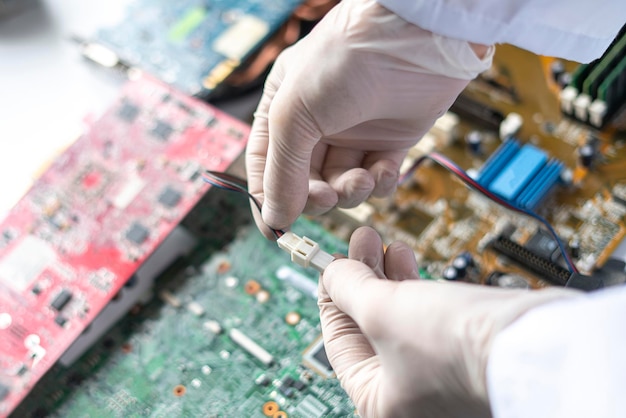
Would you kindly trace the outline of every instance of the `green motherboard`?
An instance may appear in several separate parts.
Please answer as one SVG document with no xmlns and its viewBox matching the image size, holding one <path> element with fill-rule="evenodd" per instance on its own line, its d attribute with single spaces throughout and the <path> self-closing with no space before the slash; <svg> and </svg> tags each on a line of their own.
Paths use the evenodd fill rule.
<svg viewBox="0 0 626 418">
<path fill-rule="evenodd" d="M 358 414 L 330 368 L 323 346 L 316 298 L 317 274 L 291 264 L 289 256 L 268 241 L 252 226 L 239 227 L 237 237 L 215 252 L 216 241 L 205 237 L 191 255 L 176 262 L 158 280 L 152 302 L 136 308 L 69 369 L 57 365 L 38 385 L 15 413 L 16 417 L 273 417 L 350 417 Z M 293 226 L 294 232 L 314 239 L 328 251 L 346 253 L 347 246 L 315 223 L 302 219 Z M 226 222 L 213 222 L 215 228 L 233 227 L 233 212 L 226 206 Z"/>
</svg>

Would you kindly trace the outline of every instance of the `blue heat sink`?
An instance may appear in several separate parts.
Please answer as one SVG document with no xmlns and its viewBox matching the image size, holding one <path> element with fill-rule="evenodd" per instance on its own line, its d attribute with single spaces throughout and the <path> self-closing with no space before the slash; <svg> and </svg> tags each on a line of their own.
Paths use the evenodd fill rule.
<svg viewBox="0 0 626 418">
<path fill-rule="evenodd" d="M 482 168 L 477 179 L 478 183 L 500 197 L 517 206 L 527 209 L 534 209 L 546 196 L 559 181 L 563 165 L 560 161 L 549 158 L 545 152 L 536 147 L 527 144 L 522 146 L 516 139 L 510 139 L 504 143 L 495 151 Z"/>
</svg>

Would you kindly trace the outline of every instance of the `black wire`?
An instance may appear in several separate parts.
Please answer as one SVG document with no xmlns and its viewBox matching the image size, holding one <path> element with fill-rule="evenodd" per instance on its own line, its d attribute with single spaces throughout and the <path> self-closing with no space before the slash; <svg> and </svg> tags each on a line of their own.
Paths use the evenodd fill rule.
<svg viewBox="0 0 626 418">
<path fill-rule="evenodd" d="M 225 173 L 206 170 L 202 180 L 216 187 L 224 190 L 236 192 L 247 195 L 261 214 L 262 211 L 262 206 L 258 199 L 257 199 L 247 190 L 247 183 L 244 179 Z M 277 239 L 284 235 L 284 231 L 280 229 L 275 229 L 266 225 Z"/>
</svg>

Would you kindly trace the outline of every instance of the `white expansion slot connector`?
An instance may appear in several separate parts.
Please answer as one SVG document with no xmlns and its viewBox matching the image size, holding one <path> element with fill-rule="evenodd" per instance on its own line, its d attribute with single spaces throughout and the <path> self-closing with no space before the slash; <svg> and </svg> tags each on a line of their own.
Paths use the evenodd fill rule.
<svg viewBox="0 0 626 418">
<path fill-rule="evenodd" d="M 291 260 L 295 263 L 306 268 L 311 267 L 322 273 L 329 264 L 335 259 L 332 255 L 321 250 L 318 243 L 306 237 L 300 237 L 289 231 L 283 234 L 277 241 L 278 246 L 285 251 L 291 254 Z"/>
</svg>

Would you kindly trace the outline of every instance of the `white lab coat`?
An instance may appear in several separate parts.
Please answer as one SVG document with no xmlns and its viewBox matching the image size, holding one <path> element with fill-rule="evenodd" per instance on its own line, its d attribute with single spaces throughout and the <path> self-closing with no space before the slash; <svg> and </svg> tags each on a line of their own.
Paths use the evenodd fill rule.
<svg viewBox="0 0 626 418">
<path fill-rule="evenodd" d="M 530 311 L 500 333 L 496 338 L 490 354 L 487 370 L 488 391 L 493 412 L 495 418 L 626 418 L 626 323 L 626 285 L 615 288 L 602 290 L 579 298 L 547 304 Z"/>
<path fill-rule="evenodd" d="M 600 56 L 606 49 L 626 20 L 626 0 L 378 0 L 379 3 L 412 23 L 437 34 L 482 44 L 509 43 L 542 55 L 555 56 L 580 62 L 588 62 Z"/>
<path fill-rule="evenodd" d="M 626 418 L 626 285 L 571 300 L 553 303 L 532 310 L 497 335 L 491 352 L 487 370 L 488 391 L 494 418 Z M 482 44 L 510 43 L 538 54 L 585 62 L 598 58 L 606 49 L 626 20 L 626 0 L 377 0 L 380 4 L 413 23 L 436 34 Z"/>
</svg>

